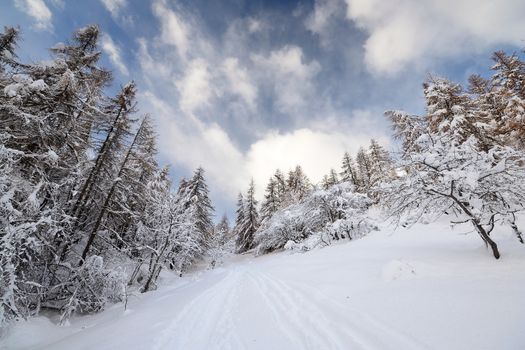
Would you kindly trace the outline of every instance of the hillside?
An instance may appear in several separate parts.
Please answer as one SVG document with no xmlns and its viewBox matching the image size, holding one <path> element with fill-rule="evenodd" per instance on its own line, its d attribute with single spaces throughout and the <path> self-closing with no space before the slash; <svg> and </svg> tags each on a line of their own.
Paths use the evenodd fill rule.
<svg viewBox="0 0 525 350">
<path fill-rule="evenodd" d="M 164 278 L 163 285 L 157 291 L 130 297 L 127 310 L 119 303 L 101 314 L 72 318 L 70 326 L 56 327 L 48 318 L 42 317 L 14 325 L 0 348 L 13 349 L 331 349 L 522 349 L 525 343 L 525 334 L 522 329 L 525 318 L 523 295 L 525 288 L 525 249 L 510 232 L 500 230 L 493 235 L 503 252 L 500 260 L 493 259 L 475 233 L 466 234 L 468 226 L 452 228 L 444 222 L 394 231 L 386 227 L 357 241 L 347 242 L 305 253 L 280 252 L 258 257 L 247 255 L 234 257 L 215 270 L 197 271 L 182 278 Z"/>
</svg>

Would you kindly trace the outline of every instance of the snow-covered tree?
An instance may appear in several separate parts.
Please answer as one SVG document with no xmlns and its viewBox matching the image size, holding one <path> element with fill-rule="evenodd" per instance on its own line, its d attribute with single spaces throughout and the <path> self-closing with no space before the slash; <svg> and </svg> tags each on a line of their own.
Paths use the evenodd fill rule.
<svg viewBox="0 0 525 350">
<path fill-rule="evenodd" d="M 244 252 L 254 247 L 254 235 L 260 225 L 258 209 L 257 207 L 258 203 L 255 197 L 255 186 L 253 180 L 250 183 L 247 193 L 242 202 L 242 218 L 236 226 L 235 230 L 237 234 L 237 251 L 240 253 Z"/>
<path fill-rule="evenodd" d="M 372 185 L 372 166 L 371 161 L 369 155 L 364 148 L 360 147 L 358 151 L 356 156 L 356 160 L 358 172 L 358 176 L 359 190 L 363 192 L 368 192 Z"/>
<path fill-rule="evenodd" d="M 209 191 L 204 176 L 204 169 L 199 167 L 194 173 L 192 178 L 188 180 L 182 180 L 177 193 L 176 203 L 177 209 L 176 243 L 174 247 L 174 256 L 172 268 L 176 269 L 182 273 L 197 259 L 201 257 L 209 247 L 210 241 L 212 237 L 214 228 L 212 217 L 214 209 L 209 198 Z"/>
<path fill-rule="evenodd" d="M 354 186 L 346 181 L 332 186 L 326 190 L 320 189 L 310 192 L 301 202 L 292 204 L 277 211 L 268 222 L 257 231 L 255 241 L 258 253 L 263 253 L 282 248 L 286 245 L 300 245 L 302 249 L 310 249 L 318 245 L 329 244 L 333 240 L 345 238 L 350 239 L 358 238 L 374 229 L 375 225 L 367 216 L 367 210 L 371 203 L 366 195 L 354 192 Z M 303 244 L 304 240 L 309 240 Z"/>
<path fill-rule="evenodd" d="M 394 128 L 404 144 L 403 154 L 400 165 L 405 169 L 407 175 L 384 186 L 380 202 L 392 217 L 407 224 L 435 219 L 446 214 L 453 215 L 451 222 L 469 222 L 486 244 L 490 247 L 495 258 L 501 257 L 497 245 L 489 235 L 497 221 L 509 224 L 520 238 L 521 235 L 514 221 L 514 213 L 522 211 L 525 198 L 525 157 L 523 153 L 505 145 L 486 143 L 492 131 L 483 123 L 477 123 L 477 108 L 459 86 L 442 79 L 433 79 L 424 86 L 427 105 L 427 115 L 416 121 L 414 117 L 402 116 L 401 112 L 389 112 Z M 397 121 L 415 120 L 411 124 L 418 129 L 406 133 L 406 123 L 397 124 Z"/>
<path fill-rule="evenodd" d="M 235 241 L 233 235 L 232 237 L 229 221 L 225 213 L 219 222 L 215 227 L 214 233 L 209 245 L 210 246 L 207 252 L 207 256 L 209 257 L 210 261 L 210 266 L 213 268 L 218 265 L 222 264 L 225 257 L 234 253 L 235 249 Z"/>
<path fill-rule="evenodd" d="M 165 167 L 159 172 L 154 177 L 147 185 L 146 200 L 146 206 L 137 230 L 137 240 L 140 244 L 136 244 L 134 253 L 139 258 L 135 269 L 130 278 L 130 284 L 136 280 L 140 282 L 144 281 L 142 291 L 146 292 L 155 288 L 157 279 L 162 269 L 170 262 L 173 257 L 173 251 L 175 243 L 177 219 L 178 212 L 175 198 L 171 191 L 171 183 L 168 177 L 168 168 Z M 140 268 L 147 262 L 147 272 L 143 273 Z"/>
<path fill-rule="evenodd" d="M 286 188 L 284 196 L 283 203 L 285 205 L 298 202 L 310 192 L 312 188 L 312 186 L 308 178 L 300 166 L 299 165 L 289 172 L 286 181 Z"/>
<path fill-rule="evenodd" d="M 338 175 L 335 169 L 331 169 L 329 174 L 328 174 L 324 176 L 321 184 L 324 189 L 327 189 L 332 186 L 339 183 Z"/>
<path fill-rule="evenodd" d="M 347 152 L 346 151 L 343 157 L 341 168 L 342 170 L 340 174 L 341 183 L 342 182 L 349 182 L 353 184 L 353 185 L 357 187 L 358 185 L 358 176 L 356 166 L 353 159 L 349 153 Z"/>
<path fill-rule="evenodd" d="M 277 180 L 272 176 L 269 181 L 265 192 L 264 199 L 261 205 L 261 225 L 265 222 L 280 208 L 282 200 L 281 195 L 279 192 Z"/>
</svg>

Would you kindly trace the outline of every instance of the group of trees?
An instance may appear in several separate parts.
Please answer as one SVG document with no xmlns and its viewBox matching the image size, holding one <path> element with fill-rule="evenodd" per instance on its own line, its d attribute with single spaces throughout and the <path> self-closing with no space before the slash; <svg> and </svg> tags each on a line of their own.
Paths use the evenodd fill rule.
<svg viewBox="0 0 525 350">
<path fill-rule="evenodd" d="M 234 231 L 237 235 L 237 252 L 244 252 L 256 247 L 258 252 L 262 253 L 284 247 L 288 241 L 300 242 L 315 234 L 311 247 L 320 243 L 328 244 L 331 240 L 345 238 L 352 239 L 367 233 L 375 227 L 366 214 L 368 208 L 377 198 L 376 187 L 380 183 L 396 176 L 394 163 L 389 154 L 377 141 L 372 140 L 368 149 L 360 148 L 354 161 L 349 153 L 344 153 L 340 173 L 333 169 L 323 179 L 320 184 L 313 185 L 299 166 L 289 172 L 286 177 L 279 169 L 269 180 L 260 209 L 254 194 L 254 185 L 252 180 L 246 195 L 239 194 L 236 222 Z"/>
<path fill-rule="evenodd" d="M 90 312 L 102 309 L 107 302 L 121 300 L 125 295 L 126 284 L 135 285 L 145 291 L 152 289 L 163 266 L 182 271 L 205 252 L 211 242 L 214 229 L 211 219 L 212 209 L 202 169 L 197 169 L 192 178 L 182 181 L 177 192 L 173 194 L 167 168 L 160 168 L 155 159 L 157 151 L 154 129 L 149 116 L 138 116 L 136 108 L 136 87 L 133 82 L 126 84 L 112 97 L 105 92 L 112 82 L 112 73 L 98 66 L 101 54 L 98 48 L 99 29 L 95 26 L 89 26 L 75 32 L 69 42 L 58 44 L 50 49 L 52 60 L 44 63 L 23 63 L 17 58 L 18 28 L 7 28 L 0 36 L 0 326 L 10 319 L 32 315 L 44 308 L 59 310 L 64 320 L 74 311 Z"/>
<path fill-rule="evenodd" d="M 323 177 L 321 185 L 325 190 L 338 183 L 347 182 L 353 185 L 356 191 L 367 194 L 372 197 L 376 197 L 373 192 L 375 187 L 381 182 L 392 178 L 396 176 L 394 163 L 388 151 L 375 140 L 371 139 L 368 149 L 361 147 L 357 153 L 355 159 L 347 152 L 344 154 L 341 166 L 341 171 L 338 175 L 337 170 L 331 169 L 329 173 Z"/>
<path fill-rule="evenodd" d="M 452 223 L 469 223 L 491 250 L 496 260 L 501 256 L 497 246 L 490 234 L 498 222 L 511 228 L 522 244 L 524 239 L 516 223 L 516 213 L 525 210 L 525 63 L 516 55 L 507 55 L 502 52 L 496 52 L 493 57 L 495 63 L 493 67 L 494 75 L 489 80 L 477 75 L 470 76 L 469 87 L 466 91 L 459 85 L 442 78 L 431 78 L 423 85 L 427 113 L 423 116 L 414 116 L 395 111 L 387 112 L 395 131 L 395 136 L 403 143 L 399 164 L 405 175 L 383 186 L 380 203 L 395 220 L 406 225 L 422 220 L 428 221 L 444 214 L 450 215 Z"/>
</svg>

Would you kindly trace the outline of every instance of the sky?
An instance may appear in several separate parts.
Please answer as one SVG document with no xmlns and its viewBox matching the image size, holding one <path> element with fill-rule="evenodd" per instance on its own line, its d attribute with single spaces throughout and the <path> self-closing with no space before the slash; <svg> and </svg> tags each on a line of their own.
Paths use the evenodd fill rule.
<svg viewBox="0 0 525 350">
<path fill-rule="evenodd" d="M 267 180 L 277 167 L 286 172 L 299 163 L 314 183 L 332 168 L 338 169 L 345 151 L 355 154 L 359 147 L 366 146 L 373 137 L 390 150 L 395 150 L 388 122 L 383 115 L 384 111 L 393 109 L 418 114 L 425 112 L 421 84 L 432 74 L 463 83 L 475 72 L 490 76 L 491 54 L 496 50 L 518 52 L 525 47 L 525 0 L 310 0 L 306 1 L 252 0 L 209 1 L 201 0 L 91 0 L 2 0 L 0 4 L 0 25 L 19 25 L 23 33 L 18 55 L 32 62 L 48 58 L 46 49 L 69 38 L 73 31 L 88 24 L 98 24 L 102 32 L 100 48 L 105 54 L 101 64 L 115 72 L 114 90 L 132 79 L 138 83 L 140 113 L 152 115 L 156 123 L 159 140 L 159 162 L 172 165 L 172 176 L 176 185 L 182 177 L 189 177 L 198 166 L 204 167 L 218 217 L 224 212 L 232 214 L 237 192 L 246 190 L 251 177 L 256 182 L 258 198 L 262 197 Z"/>
</svg>

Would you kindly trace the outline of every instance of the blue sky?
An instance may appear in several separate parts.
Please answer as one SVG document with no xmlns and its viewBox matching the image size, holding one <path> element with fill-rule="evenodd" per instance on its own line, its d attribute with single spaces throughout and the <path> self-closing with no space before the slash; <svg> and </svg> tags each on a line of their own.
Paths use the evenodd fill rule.
<svg viewBox="0 0 525 350">
<path fill-rule="evenodd" d="M 93 23 L 99 24 L 102 32 L 101 48 L 105 53 L 102 64 L 115 72 L 115 88 L 133 78 L 140 85 L 139 105 L 141 113 L 151 113 L 159 129 L 160 162 L 173 164 L 173 177 L 176 182 L 201 164 L 205 168 L 218 214 L 232 211 L 237 191 L 245 189 L 251 177 L 255 179 L 260 197 L 269 175 L 278 167 L 286 171 L 299 163 L 315 182 L 332 167 L 338 167 L 344 151 L 354 152 L 373 137 L 388 147 L 396 148 L 390 139 L 389 126 L 382 114 L 386 109 L 402 109 L 415 113 L 423 113 L 421 84 L 431 72 L 463 83 L 471 73 L 483 72 L 489 74 L 491 52 L 498 49 L 517 52 L 525 46 L 525 2 L 517 0 L 419 0 L 338 0 L 292 1 L 233 0 L 229 1 L 112 0 L 88 1 L 46 0 L 8 0 L 0 2 L 0 25 L 20 25 L 24 37 L 19 52 L 24 59 L 38 60 L 47 58 L 46 49 L 68 38 L 74 29 Z"/>
</svg>

